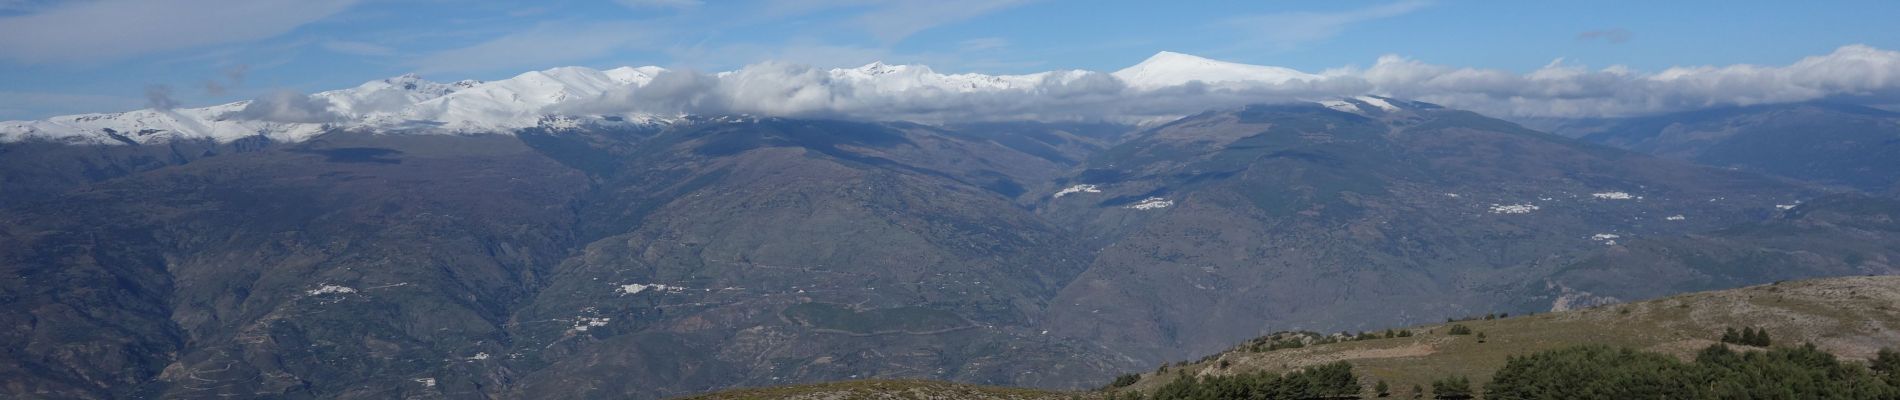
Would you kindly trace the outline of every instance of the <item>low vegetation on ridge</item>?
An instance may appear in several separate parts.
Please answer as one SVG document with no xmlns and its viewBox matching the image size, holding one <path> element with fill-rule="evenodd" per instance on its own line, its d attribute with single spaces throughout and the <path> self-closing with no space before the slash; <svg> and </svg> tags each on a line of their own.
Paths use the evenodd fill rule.
<svg viewBox="0 0 1900 400">
<path fill-rule="evenodd" d="M 1593 398 L 1728 398 L 1740 393 L 1783 395 L 1793 398 L 1890 398 L 1899 382 L 1900 354 L 1884 348 L 1900 345 L 1900 310 L 1900 276 L 1834 278 L 1780 283 L 1730 290 L 1687 294 L 1649 301 L 1527 316 L 1462 319 L 1448 323 L 1407 328 L 1414 336 L 1283 333 L 1266 336 L 1195 362 L 1177 363 L 1117 381 L 1110 390 L 1125 398 L 1179 399 L 1208 397 L 1176 396 L 1184 382 L 1222 383 L 1238 377 L 1283 373 L 1347 363 L 1361 388 L 1354 396 L 1379 397 L 1381 383 L 1388 397 L 1439 397 L 1437 388 L 1457 389 L 1461 379 L 1474 395 L 1485 398 L 1545 398 L 1549 396 Z M 1683 388 L 1685 382 L 1713 383 L 1706 387 Z"/>
<path fill-rule="evenodd" d="M 1771 398 L 1896 398 L 1900 391 L 1900 328 L 1900 275 L 1817 279 L 1680 295 L 1656 300 L 1534 315 L 1453 318 L 1444 323 L 1373 332 L 1348 333 L 1282 332 L 1253 339 L 1222 353 L 1116 377 L 1098 391 L 1062 392 L 988 387 L 921 381 L 857 381 L 730 391 L 695 397 L 701 399 L 1342 399 L 1354 398 L 1447 399 L 1626 398 L 1630 399 Z"/>
</svg>

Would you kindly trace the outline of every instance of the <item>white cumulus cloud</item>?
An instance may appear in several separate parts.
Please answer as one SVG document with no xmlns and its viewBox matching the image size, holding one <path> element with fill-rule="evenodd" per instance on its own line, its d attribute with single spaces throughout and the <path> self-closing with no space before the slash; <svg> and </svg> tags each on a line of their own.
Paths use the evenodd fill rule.
<svg viewBox="0 0 1900 400">
<path fill-rule="evenodd" d="M 1885 104 L 1900 97 L 1900 52 L 1850 44 L 1825 55 L 1811 56 L 1785 66 L 1744 65 L 1677 67 L 1649 74 L 1618 66 L 1593 69 L 1556 62 L 1524 75 L 1500 70 L 1441 66 L 1396 56 L 1383 57 L 1371 68 L 1328 70 L 1329 79 L 1363 79 L 1374 92 L 1506 116 L 1541 117 L 1619 116 L 1723 106 L 1795 102 L 1834 99 L 1855 99 Z"/>
<path fill-rule="evenodd" d="M 21 63 L 76 62 L 108 61 L 144 54 L 209 45 L 246 42 L 276 36 L 340 12 L 355 4 L 358 0 L 258 0 L 236 1 L 208 0 L 99 0 L 74 2 L 38 9 L 30 13 L 0 18 L 0 59 Z"/>
<path fill-rule="evenodd" d="M 247 103 L 244 107 L 225 116 L 229 118 L 248 120 L 291 123 L 326 123 L 340 121 L 342 117 L 331 110 L 333 106 L 328 100 L 286 90 L 280 90 L 257 98 Z"/>
<path fill-rule="evenodd" d="M 1320 72 L 1315 79 L 1183 84 L 1151 88 L 1134 87 L 1110 74 L 1085 71 L 1057 71 L 1034 75 L 1008 76 L 939 74 L 921 65 L 873 79 L 843 79 L 830 71 L 798 64 L 767 62 L 720 74 L 678 71 L 661 74 L 652 84 L 569 106 L 569 111 L 771 115 L 923 120 L 1014 119 L 1073 120 L 1146 120 L 1246 104 L 1326 99 L 1371 94 L 1425 101 L 1505 117 L 1577 117 L 1626 116 L 1724 106 L 1840 99 L 1889 103 L 1900 95 L 1900 52 L 1852 44 L 1784 66 L 1733 65 L 1671 68 L 1656 72 L 1641 72 L 1618 66 L 1594 69 L 1557 62 L 1527 73 L 1439 65 L 1397 56 L 1385 56 L 1367 68 L 1338 68 Z M 984 87 L 985 82 L 1012 82 Z"/>
</svg>

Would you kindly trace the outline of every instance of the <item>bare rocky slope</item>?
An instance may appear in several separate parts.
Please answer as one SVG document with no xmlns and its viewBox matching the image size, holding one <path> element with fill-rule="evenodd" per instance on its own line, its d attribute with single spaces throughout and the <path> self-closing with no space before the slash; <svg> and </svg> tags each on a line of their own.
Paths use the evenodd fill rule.
<svg viewBox="0 0 1900 400">
<path fill-rule="evenodd" d="M 1900 113 L 1861 106 L 1818 102 L 1731 107 L 1628 118 L 1557 121 L 1545 121 L 1552 132 L 1588 141 L 1674 159 L 1783 176 L 1877 193 L 1900 187 Z"/>
<path fill-rule="evenodd" d="M 1037 211 L 1099 247 L 1088 269 L 1053 302 L 1051 331 L 1096 342 L 1130 359 L 1151 363 L 1195 357 L 1265 333 L 1280 330 L 1360 330 L 1490 311 L 1539 312 L 1594 297 L 1555 278 L 1579 260 L 1631 240 L 1703 232 L 1772 217 L 1783 206 L 1820 194 L 1798 183 L 1746 173 L 1689 165 L 1560 138 L 1468 112 L 1386 98 L 1377 104 L 1257 106 L 1195 115 L 1141 133 L 1091 158 L 1056 187 L 1082 190 L 1047 198 Z M 1737 273 L 1728 287 L 1787 278 Z M 1657 274 L 1634 273 L 1616 276 L 1618 283 L 1641 284 Z M 1815 271 L 1794 267 L 1783 272 L 1803 274 Z"/>
<path fill-rule="evenodd" d="M 1236 375 L 1264 371 L 1281 372 L 1342 361 L 1351 363 L 1366 397 L 1374 396 L 1372 385 L 1383 380 L 1398 394 L 1405 395 L 1414 384 L 1429 387 L 1432 380 L 1456 376 L 1468 377 L 1480 388 L 1509 357 L 1582 345 L 1607 345 L 1661 353 L 1687 360 L 1705 347 L 1718 343 L 1726 328 L 1753 327 L 1769 331 L 1775 346 L 1798 346 L 1811 343 L 1852 363 L 1867 360 L 1882 348 L 1900 347 L 1900 276 L 1859 276 L 1783 282 L 1733 289 L 1683 294 L 1645 301 L 1558 312 L 1476 319 L 1392 328 L 1412 335 L 1390 338 L 1375 330 L 1376 338 L 1353 340 L 1348 335 L 1310 332 L 1285 332 L 1264 336 L 1196 361 L 1167 364 L 1138 374 L 1124 386 L 1080 392 L 1048 392 L 969 387 L 928 381 L 867 381 L 727 391 L 698 397 L 708 399 L 975 398 L 1111 398 L 1129 391 L 1148 391 L 1183 377 Z M 1453 324 L 1470 328 L 1474 334 L 1450 335 Z"/>
<path fill-rule="evenodd" d="M 1141 374 L 1141 380 L 1121 390 L 1145 390 L 1183 375 L 1232 374 L 1263 370 L 1280 371 L 1338 361 L 1349 361 L 1369 392 L 1373 383 L 1384 379 L 1394 388 L 1408 388 L 1415 384 L 1429 386 L 1432 379 L 1456 376 L 1470 376 L 1475 387 L 1481 387 L 1509 356 L 1586 344 L 1600 344 L 1659 352 L 1690 360 L 1697 351 L 1718 342 L 1726 328 L 1758 327 L 1770 333 L 1775 346 L 1796 346 L 1807 343 L 1847 360 L 1867 360 L 1882 348 L 1900 348 L 1900 276 L 1859 276 L 1783 282 L 1726 290 L 1691 293 L 1626 304 L 1617 304 L 1570 311 L 1399 327 L 1417 334 L 1410 337 L 1355 340 L 1271 350 L 1250 343 L 1191 362 L 1170 365 Z M 1475 334 L 1451 336 L 1449 327 L 1455 324 L 1470 328 Z M 1286 337 L 1307 337 L 1311 335 L 1282 335 Z"/>
<path fill-rule="evenodd" d="M 1660 264 L 1652 274 L 1620 262 L 1587 264 L 1610 250 L 1759 223 L 1822 228 L 1852 238 L 1887 235 L 1863 213 L 1821 218 L 1824 192 L 1799 182 L 1682 163 L 1544 134 L 1505 122 L 1428 104 L 1367 97 L 1316 104 L 1269 105 L 1210 111 L 1146 130 L 1094 124 L 921 124 L 742 117 L 693 118 L 663 126 L 514 131 L 509 135 L 443 136 L 331 131 L 294 144 L 256 140 L 101 146 L 18 143 L 0 144 L 0 265 L 0 392 L 12 397 L 69 398 L 661 398 L 733 388 L 862 379 L 937 379 L 977 384 L 1069 389 L 1096 386 L 1115 374 L 1206 354 L 1276 330 L 1367 330 L 1491 311 L 1515 313 L 1775 280 L 1891 270 L 1890 255 L 1869 251 L 1776 259 L 1773 269 L 1713 269 L 1702 263 Z"/>
</svg>

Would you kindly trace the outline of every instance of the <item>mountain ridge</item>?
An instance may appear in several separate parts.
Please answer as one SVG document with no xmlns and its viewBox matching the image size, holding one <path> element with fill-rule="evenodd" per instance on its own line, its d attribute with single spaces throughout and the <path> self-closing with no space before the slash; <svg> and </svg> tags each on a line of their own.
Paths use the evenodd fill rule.
<svg viewBox="0 0 1900 400">
<path fill-rule="evenodd" d="M 1380 397 L 1374 383 L 1384 383 L 1395 399 L 1411 394 L 1413 385 L 1429 388 L 1434 380 L 1458 376 L 1469 377 L 1473 387 L 1484 388 L 1492 373 L 1511 359 L 1542 351 L 1592 345 L 1659 353 L 1675 359 L 1693 359 L 1698 351 L 1721 342 L 1724 330 L 1746 327 L 1771 332 L 1773 348 L 1795 348 L 1807 342 L 1850 363 L 1863 362 L 1900 339 L 1900 315 L 1884 305 L 1900 298 L 1900 276 L 1859 276 L 1809 279 L 1679 294 L 1634 302 L 1531 315 L 1475 315 L 1437 323 L 1395 327 L 1363 333 L 1281 332 L 1251 340 L 1195 360 L 1166 363 L 1156 368 L 1128 373 L 1095 389 L 1082 391 L 1040 391 L 1018 388 L 986 388 L 940 382 L 872 380 L 729 390 L 682 398 L 687 399 L 740 399 L 911 398 L 1117 399 L 1150 392 L 1181 379 L 1232 376 L 1261 372 L 1279 373 L 1337 362 L 1351 363 L 1362 397 Z M 1453 325 L 1485 336 L 1451 334 Z M 1810 324 L 1848 328 L 1841 331 L 1822 331 Z M 1759 351 L 1761 347 L 1734 344 L 1736 351 Z"/>
<path fill-rule="evenodd" d="M 526 72 L 502 80 L 438 83 L 410 74 L 366 82 L 355 87 L 308 94 L 280 93 L 255 99 L 195 108 L 143 109 L 124 112 L 66 115 L 31 121 L 0 121 L 0 142 L 39 140 L 78 144 L 152 144 L 189 139 L 207 139 L 224 142 L 256 136 L 289 142 L 303 141 L 332 129 L 462 134 L 509 133 L 525 129 L 572 129 L 591 126 L 608 128 L 675 123 L 693 110 L 667 110 L 665 104 L 642 104 L 641 90 L 660 76 L 674 71 L 655 66 L 596 69 L 581 67 L 559 67 Z M 1068 85 L 1099 85 L 1097 74 L 1135 91 L 1152 91 L 1185 86 L 1191 83 L 1239 88 L 1320 78 L 1287 68 L 1240 64 L 1163 51 L 1135 65 L 1108 74 L 1074 69 L 1015 75 L 992 75 L 976 73 L 943 74 L 923 65 L 893 65 L 875 62 L 859 67 L 809 71 L 824 81 L 847 84 L 852 95 L 894 96 L 909 93 L 1009 94 L 1019 92 L 1047 92 Z M 745 70 L 712 73 L 720 78 L 740 76 Z M 591 104 L 629 102 L 634 104 L 600 107 Z"/>
<path fill-rule="evenodd" d="M 1546 121 L 1553 133 L 1654 155 L 1724 168 L 1735 168 L 1876 193 L 1900 187 L 1900 131 L 1900 113 L 1863 106 L 1824 102 L 1794 103 L 1730 107 L 1629 118 Z"/>
<path fill-rule="evenodd" d="M 1641 297 L 1643 291 L 1609 293 L 1601 288 L 1628 280 L 1614 273 L 1568 281 L 1553 273 L 1573 259 L 1667 235 L 1709 231 L 1767 217 L 1821 192 L 1795 182 L 1681 163 L 1536 132 L 1474 113 L 1386 97 L 1352 97 L 1328 103 L 1269 104 L 1213 109 L 1154 127 L 1036 122 L 936 124 L 776 117 L 690 116 L 670 125 L 522 129 L 511 135 L 441 135 L 332 130 L 301 142 L 188 140 L 137 146 L 0 145 L 6 227 L 0 230 L 0 291 L 26 306 L 0 314 L 18 356 L 0 359 L 0 376 L 71 397 L 115 397 L 129 391 L 186 398 L 265 393 L 287 396 L 374 398 L 377 394 L 659 398 L 733 387 L 872 378 L 926 378 L 1057 388 L 1089 386 L 1110 374 L 1213 351 L 1272 328 L 1358 329 L 1483 310 L 1536 310 L 1608 296 Z M 445 91 L 397 79 L 380 85 L 395 90 Z M 1830 265 L 1800 264 L 1787 276 L 1838 271 Z M 123 327 L 98 327 L 94 314 L 123 315 Z M 1757 282 L 1767 276 L 1750 271 L 1721 282 Z M 133 361 L 105 356 L 120 353 L 160 355 Z M 859 72 L 904 75 L 887 65 Z"/>
</svg>

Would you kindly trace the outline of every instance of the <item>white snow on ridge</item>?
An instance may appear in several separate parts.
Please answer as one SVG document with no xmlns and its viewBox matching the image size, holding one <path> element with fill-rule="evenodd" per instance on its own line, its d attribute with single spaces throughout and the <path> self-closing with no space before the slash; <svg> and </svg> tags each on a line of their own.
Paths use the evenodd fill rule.
<svg viewBox="0 0 1900 400">
<path fill-rule="evenodd" d="M 1126 207 L 1126 208 L 1138 210 L 1150 210 L 1170 207 L 1170 206 L 1174 205 L 1174 201 L 1159 197 L 1151 197 Z"/>
<path fill-rule="evenodd" d="M 1492 204 L 1489 211 L 1494 214 L 1527 214 L 1540 209 L 1539 206 L 1532 204 L 1514 204 L 1506 205 Z"/>
<path fill-rule="evenodd" d="M 1077 184 L 1062 190 L 1054 194 L 1052 198 L 1060 198 L 1066 195 L 1076 193 L 1102 193 L 1096 185 L 1088 184 Z"/>
<path fill-rule="evenodd" d="M 1322 76 L 1302 72 L 1288 68 L 1242 64 L 1213 60 L 1185 54 L 1163 51 L 1136 65 L 1116 71 L 1112 75 L 1120 79 L 1133 88 L 1147 90 L 1184 85 L 1196 81 L 1208 84 L 1229 83 L 1251 83 L 1280 84 L 1295 80 L 1304 81 L 1321 80 Z"/>
<path fill-rule="evenodd" d="M 327 294 L 341 294 L 358 293 L 356 289 L 339 285 L 325 284 L 316 289 L 308 291 L 308 294 L 313 296 Z"/>
<path fill-rule="evenodd" d="M 1597 199 L 1620 200 L 1630 200 L 1628 199 L 1638 198 L 1626 192 L 1615 191 L 1617 192 L 1609 192 L 1593 193 L 1592 196 Z"/>
<path fill-rule="evenodd" d="M 298 142 L 335 128 L 362 128 L 400 130 L 422 128 L 430 132 L 453 133 L 500 133 L 542 125 L 554 106 L 601 97 L 613 90 L 645 85 L 665 69 L 657 67 L 625 67 L 602 71 L 579 67 L 565 67 L 525 73 L 512 78 L 490 82 L 464 81 L 449 83 L 430 82 L 412 74 L 368 82 L 353 88 L 309 94 L 310 109 L 298 109 L 308 114 L 335 116 L 335 121 L 276 122 L 260 118 L 248 118 L 244 111 L 257 99 L 199 108 L 147 109 L 118 113 L 69 115 L 34 121 L 0 121 L 0 142 L 41 139 L 78 144 L 160 143 L 181 139 L 207 139 L 225 142 L 259 135 L 278 141 Z"/>
<path fill-rule="evenodd" d="M 206 107 L 61 116 L 35 121 L 0 121 L 0 142 L 40 139 L 75 144 L 160 143 L 184 139 L 206 139 L 224 142 L 259 136 L 286 142 L 300 141 L 340 128 L 402 133 L 507 134 L 529 128 L 561 129 L 609 123 L 665 124 L 691 112 L 774 115 L 837 114 L 841 109 L 896 118 L 966 107 L 1001 118 L 1045 118 L 1020 106 L 1052 104 L 1092 107 L 1129 101 L 1151 103 L 1145 92 L 1195 83 L 1242 91 L 1325 78 L 1286 68 L 1233 63 L 1163 51 L 1138 64 L 1112 73 L 1063 70 L 1017 75 L 943 74 L 926 66 L 873 63 L 859 67 L 815 70 L 770 63 L 734 71 L 682 78 L 651 94 L 642 90 L 669 71 L 659 67 L 621 67 L 602 71 L 578 66 L 527 72 L 499 81 L 432 82 L 412 74 L 372 81 L 353 87 L 301 96 L 293 93 Z M 1397 109 L 1379 98 L 1361 97 L 1321 103 L 1338 110 L 1363 113 L 1362 108 Z M 1159 109 L 1157 115 L 1116 114 L 1143 120 L 1183 114 Z M 1189 99 L 1195 94 L 1169 94 Z"/>
<path fill-rule="evenodd" d="M 638 294 L 650 290 L 657 292 L 676 293 L 684 291 L 687 288 L 676 286 L 672 286 L 661 284 L 637 284 L 631 284 L 619 285 L 619 292 L 626 295 Z"/>
<path fill-rule="evenodd" d="M 182 139 L 212 139 L 226 142 L 237 139 L 262 134 L 275 140 L 298 141 L 322 132 L 323 126 L 318 124 L 282 123 L 265 121 L 224 119 L 223 114 L 243 108 L 249 102 L 238 102 L 224 105 L 195 109 L 154 110 L 148 109 L 119 113 L 85 114 L 54 117 L 37 121 L 0 121 L 0 143 L 30 139 L 42 139 L 75 144 L 118 144 L 125 140 L 141 143 L 159 143 Z"/>
<path fill-rule="evenodd" d="M 1392 104 L 1381 98 L 1370 96 L 1356 96 L 1354 99 L 1371 105 L 1387 112 L 1399 111 L 1400 107 L 1395 106 Z"/>
<path fill-rule="evenodd" d="M 1021 75 L 945 74 L 937 73 L 928 66 L 914 65 L 889 65 L 879 61 L 856 68 L 828 70 L 827 74 L 830 79 L 851 83 L 854 89 L 884 94 L 901 93 L 913 91 L 959 93 L 1031 89 L 1045 79 L 1053 79 L 1058 81 L 1073 80 L 1087 71 L 1054 71 Z"/>
<path fill-rule="evenodd" d="M 594 327 L 600 327 L 608 325 L 612 318 L 605 317 L 578 317 L 570 331 L 579 332 L 585 332 Z"/>
<path fill-rule="evenodd" d="M 542 116 L 549 115 L 549 108 L 572 101 L 593 99 L 618 88 L 643 85 L 653 78 L 638 69 L 628 68 L 615 69 L 613 74 L 581 67 L 563 67 L 540 71 L 532 71 L 507 79 L 479 85 L 416 103 L 399 114 L 403 120 L 433 121 L 441 124 L 441 128 L 459 132 L 487 130 L 531 128 L 538 125 Z"/>
<path fill-rule="evenodd" d="M 621 67 L 607 70 L 602 72 L 616 82 L 638 86 L 643 86 L 651 82 L 652 79 L 667 70 L 663 68 L 655 66 L 645 66 L 641 67 Z"/>
<path fill-rule="evenodd" d="M 379 114 L 394 114 L 411 105 L 483 84 L 481 81 L 468 80 L 445 84 L 425 80 L 414 74 L 407 74 L 399 76 L 365 83 L 354 88 L 321 92 L 311 95 L 312 98 L 321 99 L 330 102 L 330 110 L 346 117 L 365 118 Z"/>
<path fill-rule="evenodd" d="M 1349 102 L 1338 100 L 1324 100 L 1317 102 L 1321 105 L 1334 110 L 1352 113 L 1359 113 L 1363 111 L 1356 105 Z"/>
<path fill-rule="evenodd" d="M 814 116 L 921 122 L 1026 120 L 1047 121 L 1101 120 L 1128 123 L 1155 123 L 1209 110 L 1265 103 L 1339 99 L 1370 115 L 1415 104 L 1362 94 L 1395 93 L 1487 114 L 1527 117 L 1618 117 L 1700 109 L 1745 98 L 1747 103 L 1778 104 L 1886 92 L 1900 86 L 1892 79 L 1840 79 L 1840 75 L 1885 77 L 1900 63 L 1900 52 L 1855 44 L 1779 66 L 1747 65 L 1676 67 L 1651 74 L 1617 66 L 1596 70 L 1556 62 L 1530 72 L 1434 65 L 1392 54 L 1365 68 L 1349 66 L 1312 73 L 1280 67 L 1240 64 L 1163 51 L 1133 66 L 1112 72 L 1058 71 L 1019 75 L 941 74 L 920 66 L 872 64 L 856 68 L 825 70 L 768 61 L 725 73 L 703 74 L 650 67 L 608 69 L 558 68 L 508 79 L 515 82 L 462 82 L 427 85 L 377 84 L 314 95 L 263 110 L 295 111 L 278 118 L 261 118 L 250 112 L 236 118 L 226 111 L 270 103 L 271 96 L 214 107 L 71 115 L 28 121 L 0 121 L 0 142 L 40 139 L 68 143 L 148 143 L 179 139 L 235 140 L 252 136 L 295 141 L 340 128 L 365 128 L 381 133 L 510 133 L 552 118 L 572 127 L 675 123 L 684 115 L 805 117 Z M 473 93 L 419 107 L 449 91 Z M 1632 88 L 1577 94 L 1579 86 Z M 603 90 L 587 70 L 605 77 L 612 90 Z M 1499 96 L 1498 81 L 1509 87 L 1512 96 Z M 658 81 L 664 90 L 627 90 L 648 88 Z M 1325 105 L 1346 111 L 1338 102 Z M 387 93 L 372 93 L 377 85 Z"/>
</svg>

